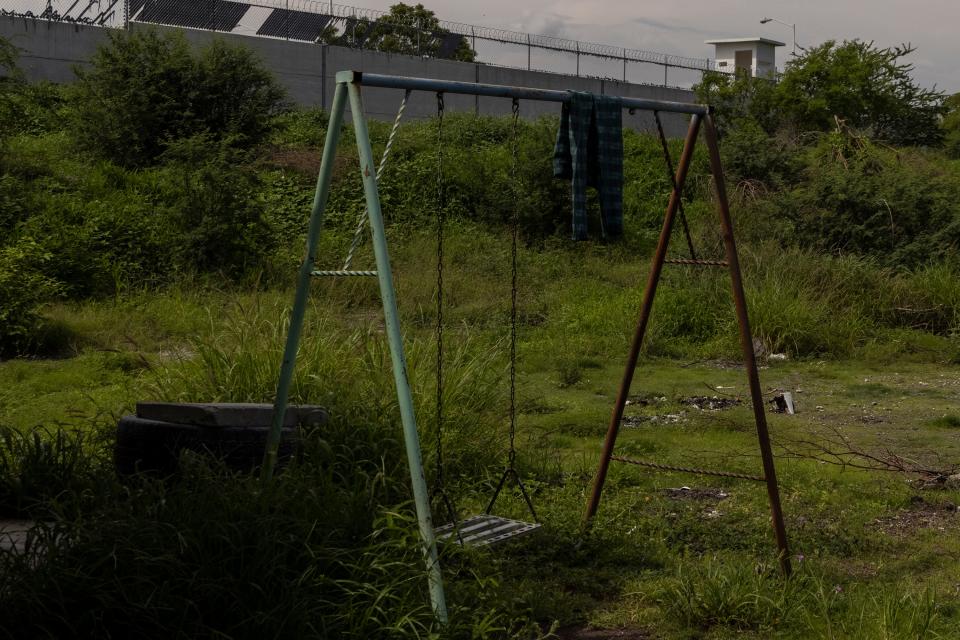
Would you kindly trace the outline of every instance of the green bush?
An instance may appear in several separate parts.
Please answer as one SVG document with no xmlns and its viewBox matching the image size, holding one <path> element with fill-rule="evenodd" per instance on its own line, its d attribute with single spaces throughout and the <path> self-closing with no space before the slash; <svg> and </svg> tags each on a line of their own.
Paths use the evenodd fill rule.
<svg viewBox="0 0 960 640">
<path fill-rule="evenodd" d="M 257 175 L 243 164 L 244 158 L 231 148 L 230 140 L 216 141 L 203 133 L 194 137 L 171 142 L 163 156 L 164 165 L 157 171 L 158 203 L 164 206 L 169 243 L 168 250 L 174 257 L 174 262 L 182 270 L 222 273 L 231 276 L 238 276 L 258 266 L 271 249 L 274 238 L 257 196 L 261 184 Z"/>
<path fill-rule="evenodd" d="M 217 141 L 201 135 L 169 142 L 161 165 L 133 172 L 104 161 L 82 165 L 71 158 L 58 157 L 51 147 L 63 138 L 18 138 L 11 147 L 17 173 L 0 177 L 0 206 L 0 227 L 17 236 L 31 237 L 49 256 L 42 272 L 63 284 L 63 293 L 72 298 L 113 295 L 130 287 L 159 286 L 184 276 L 214 272 L 234 279 L 264 266 L 265 258 L 274 247 L 281 231 L 275 231 L 262 213 L 269 203 L 259 196 L 261 183 L 245 155 L 236 151 L 228 141 Z"/>
<path fill-rule="evenodd" d="M 24 239 L 16 244 L 0 247 L 0 355 L 14 355 L 26 352 L 36 347 L 42 325 L 42 319 L 39 313 L 41 306 L 55 296 L 61 290 L 56 282 L 44 274 L 46 263 L 52 256 L 44 252 L 38 244 L 28 239 Z"/>
<path fill-rule="evenodd" d="M 270 129 L 272 116 L 281 110 L 283 92 L 269 73 L 249 50 L 232 47 L 218 40 L 195 55 L 182 35 L 140 29 L 132 33 L 112 33 L 110 43 L 96 52 L 89 70 L 79 70 L 72 98 L 73 131 L 82 148 L 126 167 L 142 167 L 153 163 L 161 156 L 170 141 L 200 134 L 246 147 L 253 146 L 264 140 Z"/>
<path fill-rule="evenodd" d="M 960 94 L 954 94 L 945 101 L 948 111 L 944 116 L 941 125 L 944 137 L 944 144 L 945 150 L 949 157 L 956 159 L 960 157 Z"/>
<path fill-rule="evenodd" d="M 795 189 L 782 197 L 780 209 L 795 223 L 795 242 L 826 252 L 871 254 L 884 264 L 909 267 L 951 257 L 960 237 L 960 183 L 956 176 L 923 155 L 892 151 L 861 141 L 852 141 L 840 133 L 828 137 L 809 152 L 804 179 Z"/>
<path fill-rule="evenodd" d="M 18 56 L 16 48 L 7 40 L 0 36 L 0 138 L 4 137 L 16 126 L 17 118 L 17 110 L 15 104 L 16 96 L 22 85 L 22 76 L 16 64 Z"/>
<path fill-rule="evenodd" d="M 732 127 L 725 139 L 722 147 L 724 166 L 730 181 L 735 184 L 740 181 L 749 180 L 758 181 L 768 188 L 777 188 L 794 182 L 801 165 L 796 151 L 792 145 L 769 135 L 753 120 L 746 120 Z"/>
</svg>

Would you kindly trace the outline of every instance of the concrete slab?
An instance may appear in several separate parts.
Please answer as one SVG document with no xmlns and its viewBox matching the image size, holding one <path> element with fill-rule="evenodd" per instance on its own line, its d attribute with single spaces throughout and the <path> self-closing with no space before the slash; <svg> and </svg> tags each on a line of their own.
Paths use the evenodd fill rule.
<svg viewBox="0 0 960 640">
<path fill-rule="evenodd" d="M 25 551 L 28 533 L 35 523 L 31 520 L 19 519 L 0 519 L 0 550 L 21 553 Z"/>
<path fill-rule="evenodd" d="M 183 403 L 139 402 L 136 409 L 137 417 L 144 419 L 170 423 L 209 427 L 270 427 L 273 415 L 273 405 L 264 403 Z M 287 407 L 284 423 L 284 427 L 309 426 L 319 426 L 327 422 L 328 414 L 324 408 L 316 405 L 292 405 Z"/>
</svg>

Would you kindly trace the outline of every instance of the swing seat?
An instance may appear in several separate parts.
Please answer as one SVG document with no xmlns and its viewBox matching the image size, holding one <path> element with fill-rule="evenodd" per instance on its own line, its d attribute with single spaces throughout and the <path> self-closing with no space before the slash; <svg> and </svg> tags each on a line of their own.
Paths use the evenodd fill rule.
<svg viewBox="0 0 960 640">
<path fill-rule="evenodd" d="M 540 523 L 530 523 L 487 514 L 470 517 L 458 523 L 450 523 L 435 529 L 435 535 L 438 542 L 446 542 L 453 541 L 465 546 L 490 546 L 528 534 L 542 527 Z"/>
</svg>

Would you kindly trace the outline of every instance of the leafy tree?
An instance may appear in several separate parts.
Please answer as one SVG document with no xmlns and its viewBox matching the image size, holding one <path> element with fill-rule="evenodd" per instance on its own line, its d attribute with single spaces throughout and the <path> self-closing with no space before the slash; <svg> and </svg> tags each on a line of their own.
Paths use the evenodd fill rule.
<svg viewBox="0 0 960 640">
<path fill-rule="evenodd" d="M 750 120 L 768 133 L 773 134 L 780 125 L 782 120 L 778 107 L 775 83 L 766 78 L 756 78 L 745 72 L 739 71 L 734 75 L 717 72 L 709 72 L 704 74 L 701 82 L 694 86 L 698 101 L 716 107 L 715 118 L 719 133 L 723 135 L 730 131 L 739 122 Z"/>
<path fill-rule="evenodd" d="M 130 168 L 150 165 L 161 155 L 170 141 L 205 133 L 216 139 L 230 139 L 240 146 L 252 146 L 263 140 L 269 130 L 272 117 L 283 108 L 281 88 L 251 52 L 217 41 L 195 55 L 181 34 L 162 34 L 149 30 L 112 34 L 110 43 L 94 55 L 91 70 L 77 70 L 78 78 L 73 94 L 74 114 L 73 130 L 82 147 Z"/>
<path fill-rule="evenodd" d="M 810 49 L 789 64 L 777 88 L 779 108 L 802 130 L 829 130 L 835 126 L 835 117 L 843 119 L 847 125 L 868 132 L 873 138 L 897 144 L 918 145 L 932 145 L 940 142 L 939 119 L 943 112 L 944 93 L 920 87 L 911 76 L 913 65 L 901 61 L 916 49 L 909 45 L 887 48 L 876 47 L 873 43 L 855 40 L 839 43 L 829 41 Z"/>
<path fill-rule="evenodd" d="M 441 57 L 444 41 L 451 35 L 449 30 L 442 28 L 438 19 L 433 11 L 426 8 L 422 4 L 410 5 L 401 2 L 393 5 L 387 15 L 372 23 L 367 20 L 356 19 L 340 37 L 342 41 L 334 43 L 355 46 L 360 43 L 366 48 L 386 52 L 435 57 Z M 465 37 L 459 37 L 457 46 L 451 54 L 443 56 L 455 60 L 471 62 L 475 60 L 476 53 L 470 46 Z"/>
<path fill-rule="evenodd" d="M 809 49 L 788 64 L 778 83 L 745 75 L 705 74 L 702 82 L 696 86 L 699 98 L 717 106 L 721 133 L 725 133 L 739 121 L 751 120 L 770 134 L 785 128 L 801 132 L 824 132 L 837 129 L 837 117 L 847 126 L 864 132 L 874 139 L 902 145 L 937 145 L 941 139 L 940 119 L 945 110 L 943 92 L 921 87 L 911 78 L 912 65 L 902 62 L 902 58 L 913 52 L 914 48 L 908 45 L 890 48 L 880 48 L 871 43 L 854 40 L 841 43 L 830 41 Z"/>
<path fill-rule="evenodd" d="M 196 62 L 200 83 L 192 110 L 202 118 L 204 130 L 220 140 L 229 138 L 243 146 L 255 145 L 265 139 L 272 129 L 272 118 L 284 108 L 283 99 L 285 94 L 272 75 L 259 61 L 253 51 L 247 48 L 229 45 L 220 39 L 215 41 L 200 54 Z"/>
<path fill-rule="evenodd" d="M 196 67 L 186 40 L 180 35 L 162 35 L 153 29 L 130 34 L 122 33 L 112 34 L 109 45 L 100 48 L 94 56 L 90 70 L 77 69 L 78 82 L 74 86 L 74 115 L 73 130 L 81 145 L 94 154 L 104 156 L 124 166 L 141 166 L 150 163 L 163 152 L 165 140 L 186 136 L 195 125 L 191 107 L 196 89 Z"/>
</svg>

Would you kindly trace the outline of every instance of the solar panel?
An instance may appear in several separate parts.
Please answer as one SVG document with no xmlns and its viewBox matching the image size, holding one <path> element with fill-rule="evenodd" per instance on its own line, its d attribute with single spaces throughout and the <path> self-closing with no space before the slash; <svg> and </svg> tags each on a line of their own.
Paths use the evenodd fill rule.
<svg viewBox="0 0 960 640">
<path fill-rule="evenodd" d="M 275 9 L 270 14 L 262 26 L 258 29 L 257 34 L 266 36 L 287 38 L 305 41 L 314 42 L 331 21 L 331 16 L 292 10 Z"/>
<path fill-rule="evenodd" d="M 202 0 L 198 2 L 185 2 L 174 0 L 147 0 L 143 10 L 137 18 L 137 21 L 193 28 L 223 31 L 230 31 L 234 29 L 250 7 L 250 5 L 224 0 Z"/>
<path fill-rule="evenodd" d="M 147 1 L 145 0 L 130 0 L 128 6 L 129 15 L 128 16 L 129 19 L 135 19 L 137 14 Z"/>
</svg>

